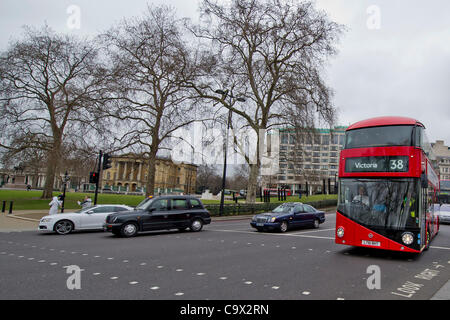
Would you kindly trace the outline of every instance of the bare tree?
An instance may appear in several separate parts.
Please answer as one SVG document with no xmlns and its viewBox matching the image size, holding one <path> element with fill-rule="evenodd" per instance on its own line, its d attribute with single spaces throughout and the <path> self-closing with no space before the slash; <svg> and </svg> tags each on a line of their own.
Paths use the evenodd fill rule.
<svg viewBox="0 0 450 320">
<path fill-rule="evenodd" d="M 107 115 L 118 120 L 118 142 L 122 149 L 134 147 L 134 153 L 146 154 L 148 162 L 148 178 L 146 183 L 147 195 L 154 193 L 156 167 L 155 162 L 158 151 L 163 147 L 163 143 L 178 129 L 195 121 L 196 115 L 192 104 L 189 100 L 189 94 L 184 85 L 185 81 L 192 78 L 192 66 L 189 61 L 189 54 L 183 39 L 183 35 L 180 30 L 180 22 L 176 17 L 173 9 L 166 6 L 149 7 L 146 15 L 140 18 L 125 20 L 117 27 L 110 30 L 102 36 L 108 48 L 108 53 L 112 64 L 110 80 L 112 94 L 107 110 Z"/>
<path fill-rule="evenodd" d="M 81 131 L 80 136 L 86 135 L 86 130 L 90 129 L 95 121 L 92 107 L 99 95 L 100 88 L 99 84 L 103 78 L 97 74 L 103 70 L 98 68 L 97 51 L 88 41 L 78 39 L 74 37 L 55 33 L 47 25 L 39 30 L 26 27 L 23 38 L 10 44 L 9 49 L 0 55 L 0 82 L 2 89 L 0 95 L 0 113 L 4 127 L 2 138 L 1 147 L 11 150 L 37 149 L 46 151 L 46 178 L 42 198 L 48 198 L 52 196 L 54 180 L 58 165 L 62 157 L 62 147 L 66 138 Z"/>
<path fill-rule="evenodd" d="M 321 118 L 328 121 L 333 119 L 334 111 L 330 101 L 331 91 L 320 77 L 326 57 L 337 53 L 334 46 L 343 27 L 329 20 L 325 13 L 316 10 L 311 2 L 301 2 L 274 0 L 234 0 L 228 5 L 212 0 L 203 0 L 200 10 L 203 18 L 199 25 L 189 27 L 194 35 L 208 44 L 208 48 L 197 55 L 204 65 L 205 70 L 192 85 L 199 96 L 220 103 L 234 113 L 241 122 L 241 128 L 248 128 L 255 133 L 255 157 L 245 156 L 250 168 L 247 202 L 255 202 L 258 175 L 261 167 L 261 148 L 264 144 L 265 131 L 273 127 L 293 124 L 291 116 L 302 115 L 302 121 L 296 121 L 295 125 L 308 125 L 316 119 Z M 246 104 L 235 104 L 224 95 L 218 97 L 211 93 L 219 86 L 246 97 Z"/>
</svg>

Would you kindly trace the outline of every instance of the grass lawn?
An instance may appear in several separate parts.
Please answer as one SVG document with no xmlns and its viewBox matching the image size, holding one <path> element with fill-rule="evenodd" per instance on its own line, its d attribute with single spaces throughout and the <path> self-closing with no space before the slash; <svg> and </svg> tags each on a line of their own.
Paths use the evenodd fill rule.
<svg viewBox="0 0 450 320">
<path fill-rule="evenodd" d="M 6 210 L 9 210 L 9 202 L 13 200 L 13 210 L 45 210 L 49 209 L 49 205 L 50 199 L 41 199 L 42 191 L 10 190 L 4 190 L 0 189 L 0 206 L 2 201 L 7 201 Z M 144 196 L 134 195 L 110 194 L 103 194 L 99 193 L 97 203 L 100 204 L 123 204 L 133 206 L 135 206 L 141 202 L 144 198 Z M 77 201 L 82 201 L 86 195 L 90 196 L 93 202 L 95 195 L 92 193 L 66 192 L 65 209 L 78 209 L 82 208 L 77 203 Z M 220 200 L 203 200 L 203 204 L 219 204 Z M 53 192 L 53 196 L 57 196 L 63 193 L 61 192 Z M 225 203 L 233 203 L 233 201 L 225 201 Z"/>
<path fill-rule="evenodd" d="M 40 199 L 43 191 L 10 190 L 4 190 L 0 189 L 0 206 L 2 201 L 7 201 L 6 210 L 9 210 L 9 202 L 13 200 L 13 210 L 48 210 L 50 199 Z M 144 196 L 132 195 L 110 194 L 103 194 L 99 193 L 97 204 L 124 204 L 132 206 L 135 206 L 144 199 Z M 87 194 L 94 200 L 94 193 L 82 193 L 66 192 L 65 209 L 78 209 L 82 208 L 77 203 L 77 201 L 82 201 Z M 291 196 L 287 197 L 286 202 L 306 202 L 317 201 L 327 199 L 337 199 L 337 195 L 315 195 L 307 197 L 303 195 L 301 199 L 296 196 Z M 220 200 L 201 200 L 205 204 L 219 204 Z M 286 201 L 278 201 L 277 197 L 271 197 L 271 203 L 281 203 Z M 61 192 L 54 192 L 53 195 L 56 196 L 63 193 Z M 225 203 L 233 204 L 232 200 L 226 200 Z M 261 201 L 258 196 L 255 201 Z M 240 202 L 244 202 L 244 200 L 239 200 Z"/>
</svg>

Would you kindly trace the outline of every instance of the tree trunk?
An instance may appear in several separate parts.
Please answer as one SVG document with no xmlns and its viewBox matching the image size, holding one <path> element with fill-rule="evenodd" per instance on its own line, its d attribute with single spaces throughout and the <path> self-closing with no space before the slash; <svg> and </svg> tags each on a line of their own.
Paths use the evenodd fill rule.
<svg viewBox="0 0 450 320">
<path fill-rule="evenodd" d="M 146 185 L 146 198 L 150 195 L 154 195 L 155 182 L 156 172 L 156 152 L 152 151 L 151 150 L 148 161 L 148 175 Z"/>
<path fill-rule="evenodd" d="M 48 157 L 48 161 L 46 171 L 46 175 L 44 188 L 43 193 L 41 197 L 43 199 L 48 199 L 52 198 L 54 183 L 55 177 L 58 158 L 57 154 L 53 151 L 51 151 Z"/>
<path fill-rule="evenodd" d="M 257 179 L 259 175 L 259 165 L 258 163 L 256 164 L 251 164 L 249 165 L 250 169 L 250 173 L 248 182 L 246 200 L 247 203 L 255 203 L 256 199 L 256 193 L 258 185 L 257 183 Z"/>
<path fill-rule="evenodd" d="M 250 171 L 247 189 L 246 203 L 255 203 L 256 199 L 256 193 L 258 186 L 258 178 L 260 174 L 260 170 L 262 162 L 261 161 L 261 153 L 264 148 L 264 140 L 265 129 L 261 129 L 255 131 L 257 132 L 255 160 L 253 163 L 249 163 L 249 169 Z M 261 130 L 262 130 L 263 134 L 261 134 Z M 263 144 L 261 147 L 260 143 Z M 251 158 L 248 159 L 251 160 Z"/>
<path fill-rule="evenodd" d="M 52 198 L 53 192 L 54 183 L 56 172 L 61 155 L 61 151 L 62 137 L 58 134 L 54 134 L 54 142 L 52 150 L 49 152 L 47 162 L 46 176 L 45 183 L 43 193 L 41 197 L 43 199 L 48 199 Z"/>
</svg>

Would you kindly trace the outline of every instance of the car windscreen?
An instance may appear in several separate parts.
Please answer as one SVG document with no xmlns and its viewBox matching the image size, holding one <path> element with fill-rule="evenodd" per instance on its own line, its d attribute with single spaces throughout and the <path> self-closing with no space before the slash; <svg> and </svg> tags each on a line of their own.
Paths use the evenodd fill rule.
<svg viewBox="0 0 450 320">
<path fill-rule="evenodd" d="M 147 197 L 136 206 L 136 209 L 141 210 L 145 210 L 150 207 L 150 206 L 155 198 L 149 198 Z"/>
<path fill-rule="evenodd" d="M 412 146 L 414 126 L 387 126 L 373 127 L 350 130 L 346 132 L 346 136 L 345 149 L 370 147 L 393 146 Z"/>
<path fill-rule="evenodd" d="M 285 204 L 281 205 L 272 210 L 273 213 L 289 213 L 294 206 L 292 205 L 288 205 Z"/>
</svg>

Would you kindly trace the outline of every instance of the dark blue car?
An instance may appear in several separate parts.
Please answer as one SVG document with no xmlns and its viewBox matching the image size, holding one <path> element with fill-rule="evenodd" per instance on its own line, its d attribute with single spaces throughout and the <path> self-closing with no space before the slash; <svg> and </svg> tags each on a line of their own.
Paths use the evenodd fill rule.
<svg viewBox="0 0 450 320">
<path fill-rule="evenodd" d="M 272 210 L 272 212 L 259 214 L 254 216 L 250 224 L 251 226 L 259 231 L 266 231 L 277 230 L 283 232 L 285 232 L 290 229 L 307 226 L 311 226 L 315 228 L 319 228 L 319 225 L 325 221 L 325 213 L 316 209 L 309 205 L 298 202 L 289 202 L 281 205 Z"/>
</svg>

